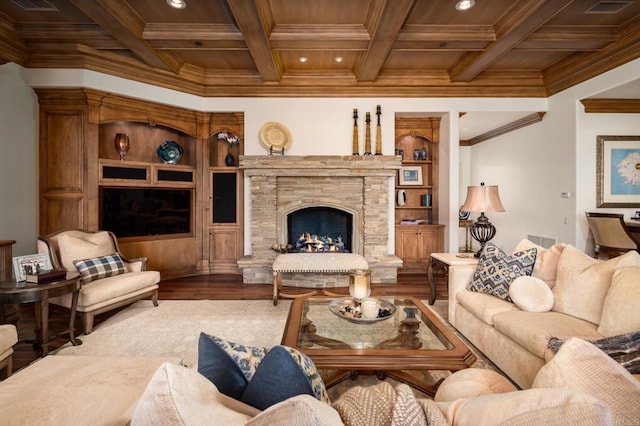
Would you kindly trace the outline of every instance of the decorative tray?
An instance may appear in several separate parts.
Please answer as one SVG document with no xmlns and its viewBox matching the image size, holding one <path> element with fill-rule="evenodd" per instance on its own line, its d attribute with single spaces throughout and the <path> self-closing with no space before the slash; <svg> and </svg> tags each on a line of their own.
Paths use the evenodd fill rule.
<svg viewBox="0 0 640 426">
<path fill-rule="evenodd" d="M 288 129 L 282 124 L 275 122 L 267 122 L 261 127 L 259 134 L 262 144 L 268 149 L 273 149 L 277 151 L 288 149 L 291 144 L 291 135 Z"/>
<path fill-rule="evenodd" d="M 396 306 L 388 301 L 378 299 L 379 307 L 378 317 L 374 318 L 364 318 L 361 313 L 361 307 L 359 302 L 350 297 L 331 300 L 329 307 L 330 311 L 339 317 L 351 322 L 356 323 L 366 324 L 378 322 L 392 317 L 396 310 Z"/>
</svg>

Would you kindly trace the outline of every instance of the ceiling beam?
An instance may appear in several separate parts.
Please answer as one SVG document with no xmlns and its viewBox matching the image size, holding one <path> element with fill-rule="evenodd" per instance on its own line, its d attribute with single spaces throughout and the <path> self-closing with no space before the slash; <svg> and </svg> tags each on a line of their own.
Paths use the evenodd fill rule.
<svg viewBox="0 0 640 426">
<path fill-rule="evenodd" d="M 369 34 L 364 26 L 359 24 L 313 25 L 294 25 L 286 24 L 284 25 L 277 25 L 270 34 L 270 39 L 271 45 L 274 49 L 287 50 L 320 49 L 357 50 L 366 50 L 370 42 L 370 38 Z"/>
<path fill-rule="evenodd" d="M 245 38 L 245 41 L 259 73 L 265 82 L 279 82 L 282 74 L 282 66 L 278 58 L 274 56 L 269 39 L 269 33 L 273 29 L 274 25 L 267 2 L 263 1 L 231 0 L 226 0 L 229 8 L 234 17 L 239 29 Z"/>
<path fill-rule="evenodd" d="M 71 0 L 71 2 L 122 44 L 124 48 L 131 50 L 141 61 L 149 66 L 163 70 L 177 73 L 182 65 L 181 61 L 165 52 L 158 52 L 147 42 L 141 38 L 144 27 L 144 23 L 124 0 Z"/>
<path fill-rule="evenodd" d="M 586 113 L 640 113 L 640 99 L 600 98 L 587 98 L 580 101 L 584 106 Z"/>
<path fill-rule="evenodd" d="M 481 53 L 471 53 L 466 55 L 449 69 L 451 81 L 456 82 L 466 82 L 470 81 L 483 71 L 490 65 L 539 28 L 546 22 L 574 0 L 556 0 L 552 1 L 538 0 L 522 0 L 514 5 L 506 15 L 495 25 L 496 41 L 492 43 Z"/>
<path fill-rule="evenodd" d="M 358 65 L 355 74 L 359 82 L 371 82 L 375 81 L 396 39 L 414 4 L 415 0 L 373 0 L 371 9 L 368 17 L 366 25 L 371 35 L 369 46 L 361 61 Z"/>
<path fill-rule="evenodd" d="M 513 131 L 542 121 L 543 118 L 546 112 L 538 112 L 526 116 L 522 118 L 506 124 L 497 128 L 484 133 L 468 140 L 464 140 L 460 141 L 460 146 L 472 146 L 479 143 Z"/>
</svg>

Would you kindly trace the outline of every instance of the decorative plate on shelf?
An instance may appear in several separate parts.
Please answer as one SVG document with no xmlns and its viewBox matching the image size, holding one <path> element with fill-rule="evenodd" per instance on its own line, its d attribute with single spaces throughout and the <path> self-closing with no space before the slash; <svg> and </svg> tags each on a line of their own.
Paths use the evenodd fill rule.
<svg viewBox="0 0 640 426">
<path fill-rule="evenodd" d="M 267 122 L 261 127 L 259 134 L 262 144 L 268 149 L 278 152 L 289 148 L 292 140 L 290 131 L 282 124 L 275 122 Z"/>
<path fill-rule="evenodd" d="M 183 153 L 183 149 L 177 142 L 173 141 L 166 141 L 158 146 L 157 151 L 158 157 L 161 162 L 167 164 L 178 164 L 182 157 Z"/>
<path fill-rule="evenodd" d="M 461 210 L 461 208 L 460 207 L 459 214 L 459 219 L 462 220 L 467 220 L 470 216 L 470 212 Z"/>
<path fill-rule="evenodd" d="M 378 299 L 379 307 L 378 317 L 370 319 L 362 317 L 360 304 L 350 297 L 331 300 L 329 307 L 330 311 L 339 317 L 355 323 L 361 323 L 365 324 L 378 322 L 392 317 L 396 310 L 396 306 L 388 301 Z"/>
</svg>

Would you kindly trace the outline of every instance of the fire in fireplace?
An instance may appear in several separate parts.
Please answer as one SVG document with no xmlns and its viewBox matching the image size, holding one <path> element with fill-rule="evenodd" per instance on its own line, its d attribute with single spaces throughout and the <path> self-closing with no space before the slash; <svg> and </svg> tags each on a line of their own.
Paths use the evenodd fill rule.
<svg viewBox="0 0 640 426">
<path fill-rule="evenodd" d="M 343 251 L 350 252 L 352 248 L 353 215 L 342 210 L 325 206 L 314 206 L 297 210 L 287 215 L 287 234 L 288 243 L 298 251 Z"/>
</svg>

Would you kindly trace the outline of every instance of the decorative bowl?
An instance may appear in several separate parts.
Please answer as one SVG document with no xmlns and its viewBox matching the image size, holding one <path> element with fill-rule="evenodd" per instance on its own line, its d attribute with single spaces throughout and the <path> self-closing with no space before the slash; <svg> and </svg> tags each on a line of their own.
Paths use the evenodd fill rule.
<svg viewBox="0 0 640 426">
<path fill-rule="evenodd" d="M 183 153 L 183 149 L 177 142 L 173 141 L 166 141 L 158 146 L 157 151 L 158 157 L 161 162 L 167 164 L 178 164 L 182 157 Z"/>
</svg>

